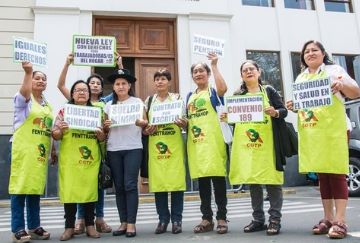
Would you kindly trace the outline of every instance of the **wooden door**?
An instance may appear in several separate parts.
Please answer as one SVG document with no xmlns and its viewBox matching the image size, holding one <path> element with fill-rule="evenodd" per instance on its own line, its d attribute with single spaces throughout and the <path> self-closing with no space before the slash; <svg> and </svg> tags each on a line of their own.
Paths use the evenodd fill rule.
<svg viewBox="0 0 360 243">
<path fill-rule="evenodd" d="M 147 58 L 135 58 L 135 75 L 138 79 L 135 85 L 135 92 L 137 96 L 144 100 L 149 96 L 155 94 L 154 83 L 154 78 L 153 80 L 154 73 L 160 69 L 164 69 L 165 68 L 169 70 L 173 79 L 170 82 L 171 86 L 170 87 L 170 92 L 177 92 L 178 89 L 177 84 L 177 75 L 175 67 L 175 63 L 174 59 Z"/>
</svg>

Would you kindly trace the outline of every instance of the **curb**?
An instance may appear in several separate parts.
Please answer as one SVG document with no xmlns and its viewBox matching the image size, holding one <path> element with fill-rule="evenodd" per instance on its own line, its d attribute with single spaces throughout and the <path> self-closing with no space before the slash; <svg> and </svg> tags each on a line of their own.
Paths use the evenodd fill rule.
<svg viewBox="0 0 360 243">
<path fill-rule="evenodd" d="M 59 198 L 55 197 L 56 198 L 41 198 L 40 203 L 41 206 L 60 206 L 64 205 L 60 202 Z M 250 197 L 250 194 L 248 190 L 244 193 L 240 192 L 236 193 L 232 190 L 228 190 L 227 193 L 227 198 L 246 198 Z M 140 195 L 139 199 L 139 203 L 153 203 L 155 202 L 154 195 L 151 193 L 147 194 Z M 200 199 L 198 192 L 186 192 L 184 198 L 185 196 L 184 201 L 199 201 Z M 0 200 L 0 208 L 10 208 L 10 200 Z M 283 193 L 284 195 L 289 194 L 296 194 L 296 190 L 292 188 L 283 188 Z M 108 195 L 106 196 L 105 197 L 105 201 L 115 201 L 115 195 Z"/>
</svg>

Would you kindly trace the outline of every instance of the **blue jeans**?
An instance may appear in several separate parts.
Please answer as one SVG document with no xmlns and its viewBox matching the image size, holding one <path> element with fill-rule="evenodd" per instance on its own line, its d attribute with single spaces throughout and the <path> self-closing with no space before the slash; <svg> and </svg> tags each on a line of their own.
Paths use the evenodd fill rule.
<svg viewBox="0 0 360 243">
<path fill-rule="evenodd" d="M 98 192 L 98 200 L 95 205 L 95 214 L 97 218 L 103 218 L 104 216 L 104 191 L 103 189 L 99 189 Z M 83 205 L 79 204 L 77 204 L 77 218 L 80 219 L 84 219 L 85 212 L 84 207 Z"/>
<path fill-rule="evenodd" d="M 184 192 L 182 191 L 173 191 L 175 192 L 171 192 L 171 215 L 168 206 L 168 192 L 155 192 L 155 200 L 157 212 L 159 216 L 159 222 L 168 224 L 170 220 L 171 217 L 171 223 L 177 222 L 181 222 L 182 220 L 182 216 L 184 200 Z"/>
<path fill-rule="evenodd" d="M 11 199 L 11 231 L 14 233 L 25 229 L 24 209 L 25 205 L 26 200 L 27 220 L 28 229 L 33 230 L 40 226 L 40 195 L 10 195 Z"/>
<path fill-rule="evenodd" d="M 112 174 L 116 192 L 116 202 L 119 215 L 121 223 L 135 224 L 137 215 L 138 205 L 139 200 L 138 193 L 138 179 L 140 167 L 142 159 L 142 149 L 134 149 L 132 150 L 110 151 L 107 152 L 107 156 L 110 166 Z"/>
</svg>

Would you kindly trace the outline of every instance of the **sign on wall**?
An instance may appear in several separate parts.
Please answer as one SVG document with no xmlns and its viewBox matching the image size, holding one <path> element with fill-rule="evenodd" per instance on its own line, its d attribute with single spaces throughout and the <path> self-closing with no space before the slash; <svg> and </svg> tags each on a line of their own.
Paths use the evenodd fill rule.
<svg viewBox="0 0 360 243">
<path fill-rule="evenodd" d="M 208 53 L 212 52 L 216 53 L 219 57 L 224 57 L 224 51 L 225 41 L 223 40 L 210 37 L 207 37 L 199 35 L 194 35 L 193 40 L 193 53 L 199 54 L 202 55 L 208 55 Z"/>
<path fill-rule="evenodd" d="M 237 96 L 225 97 L 225 103 L 227 115 L 228 123 L 252 122 L 264 122 L 264 104 L 262 95 L 248 95 L 246 96 Z"/>
<path fill-rule="evenodd" d="M 94 66 L 105 67 L 115 67 L 114 57 L 114 53 L 116 50 L 116 41 L 115 37 L 105 36 L 92 36 L 74 35 L 73 38 L 74 65 Z"/>
<path fill-rule="evenodd" d="M 131 104 L 120 104 L 112 105 L 110 106 L 110 110 L 108 116 L 112 123 L 110 127 L 122 126 L 129 125 L 134 125 L 137 119 L 141 119 L 143 116 L 143 104 L 141 103 L 135 103 Z"/>
<path fill-rule="evenodd" d="M 14 37 L 13 42 L 13 61 L 17 63 L 25 61 L 29 61 L 30 62 L 34 65 L 46 67 L 47 65 L 47 44 L 43 43 L 35 42 L 35 41 L 24 38 L 18 37 Z"/>
<path fill-rule="evenodd" d="M 68 123 L 69 127 L 72 129 L 87 130 L 94 131 L 97 127 L 102 127 L 101 120 L 101 109 L 98 107 L 86 106 L 78 105 L 66 104 L 64 110 L 64 121 Z"/>
<path fill-rule="evenodd" d="M 152 125 L 168 124 L 176 122 L 175 121 L 175 120 L 182 117 L 183 107 L 183 103 L 180 99 L 176 101 L 163 103 L 152 104 L 150 114 L 151 114 L 149 122 Z"/>
</svg>

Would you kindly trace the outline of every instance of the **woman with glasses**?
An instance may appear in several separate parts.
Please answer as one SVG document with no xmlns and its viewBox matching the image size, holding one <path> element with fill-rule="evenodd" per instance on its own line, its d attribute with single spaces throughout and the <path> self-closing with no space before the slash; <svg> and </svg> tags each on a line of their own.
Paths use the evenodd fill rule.
<svg viewBox="0 0 360 243">
<path fill-rule="evenodd" d="M 159 125 L 149 125 L 145 128 L 143 133 L 149 136 L 149 186 L 150 192 L 155 192 L 155 200 L 157 212 L 159 216 L 159 222 L 155 230 L 155 234 L 161 234 L 166 232 L 170 219 L 172 223 L 172 233 L 177 234 L 182 232 L 182 217 L 184 198 L 184 192 L 186 189 L 184 155 L 184 147 L 181 130 L 182 128 L 186 128 L 187 120 L 179 116 L 174 123 Z M 154 81 L 156 93 L 145 100 L 145 105 L 150 122 L 152 119 L 152 112 L 151 108 L 153 105 L 177 101 L 181 101 L 180 94 L 169 93 L 171 74 L 168 70 L 164 69 L 154 73 Z M 168 207 L 168 192 L 171 192 L 171 212 Z M 182 107 L 184 108 L 182 101 Z"/>
<path fill-rule="evenodd" d="M 52 131 L 52 135 L 55 140 L 61 140 L 59 152 L 59 191 L 60 201 L 64 203 L 65 217 L 65 230 L 59 240 L 66 241 L 72 238 L 75 233 L 75 219 L 78 203 L 82 205 L 84 209 L 84 216 L 87 236 L 93 238 L 99 238 L 100 234 L 95 230 L 94 223 L 94 215 L 95 203 L 98 199 L 98 177 L 100 162 L 100 154 L 99 143 L 105 140 L 106 136 L 101 127 L 98 128 L 94 131 L 89 131 L 69 128 L 69 124 L 64 119 L 64 109 L 61 109 L 56 119 L 54 127 Z M 78 80 L 72 86 L 70 92 L 71 100 L 67 103 L 79 106 L 93 106 L 90 100 L 91 92 L 89 84 L 82 80 Z"/>
<path fill-rule="evenodd" d="M 278 131 L 275 126 L 275 119 L 284 119 L 287 115 L 287 111 L 278 92 L 272 87 L 262 85 L 260 77 L 260 69 L 256 62 L 247 59 L 240 67 L 240 72 L 243 81 L 239 91 L 234 94 L 245 97 L 257 95 L 262 97 L 263 101 L 264 120 L 261 122 L 244 122 L 236 123 L 235 126 L 233 142 L 230 161 L 230 171 L 229 178 L 231 184 L 249 184 L 253 214 L 253 219 L 250 224 L 244 227 L 244 232 L 248 233 L 257 231 L 266 230 L 268 235 L 274 235 L 280 232 L 281 211 L 283 200 L 282 188 L 283 180 L 283 162 L 285 158 L 278 146 L 275 145 L 280 142 L 276 139 Z M 268 213 L 270 214 L 268 227 L 265 223 L 265 215 L 263 209 L 264 199 L 262 186 L 265 185 L 269 197 L 270 207 Z"/>
</svg>

